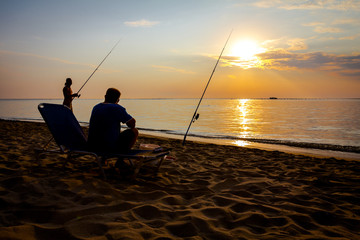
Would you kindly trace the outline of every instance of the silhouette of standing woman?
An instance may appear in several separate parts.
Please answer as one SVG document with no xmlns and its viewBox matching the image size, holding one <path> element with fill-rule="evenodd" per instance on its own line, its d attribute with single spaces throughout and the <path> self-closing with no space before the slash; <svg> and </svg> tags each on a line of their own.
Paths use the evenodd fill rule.
<svg viewBox="0 0 360 240">
<path fill-rule="evenodd" d="M 64 105 L 68 107 L 72 110 L 73 110 L 72 106 L 72 102 L 74 97 L 78 97 L 79 95 L 77 93 L 73 94 L 72 91 L 71 87 L 72 83 L 72 79 L 71 78 L 67 78 L 63 90 L 64 99 L 63 104 Z"/>
</svg>

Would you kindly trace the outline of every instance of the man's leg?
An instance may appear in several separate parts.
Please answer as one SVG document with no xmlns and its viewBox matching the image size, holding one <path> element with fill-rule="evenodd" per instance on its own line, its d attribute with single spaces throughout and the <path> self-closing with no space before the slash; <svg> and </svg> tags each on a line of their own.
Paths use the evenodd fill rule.
<svg viewBox="0 0 360 240">
<path fill-rule="evenodd" d="M 118 144 L 120 152 L 125 152 L 131 149 L 135 144 L 139 134 L 137 129 L 135 128 L 131 129 L 128 129 L 121 132 L 119 138 L 119 142 Z"/>
</svg>

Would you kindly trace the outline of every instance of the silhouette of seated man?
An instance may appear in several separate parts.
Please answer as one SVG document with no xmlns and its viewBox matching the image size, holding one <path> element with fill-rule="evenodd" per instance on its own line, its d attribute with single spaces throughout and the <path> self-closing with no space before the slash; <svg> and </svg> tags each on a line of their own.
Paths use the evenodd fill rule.
<svg viewBox="0 0 360 240">
<path fill-rule="evenodd" d="M 135 127 L 136 121 L 132 116 L 128 114 L 125 108 L 118 104 L 121 95 L 120 91 L 114 88 L 109 88 L 106 93 L 104 102 L 96 105 L 93 109 L 91 115 L 89 128 L 88 145 L 91 151 L 106 152 L 112 152 L 125 153 L 133 147 L 138 137 L 138 131 Z M 125 123 L 129 128 L 121 132 L 121 123 Z"/>
</svg>

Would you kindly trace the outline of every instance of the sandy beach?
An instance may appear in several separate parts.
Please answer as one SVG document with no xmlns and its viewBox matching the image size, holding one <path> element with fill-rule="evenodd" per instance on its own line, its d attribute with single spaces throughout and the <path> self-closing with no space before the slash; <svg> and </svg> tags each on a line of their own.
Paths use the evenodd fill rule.
<svg viewBox="0 0 360 240">
<path fill-rule="evenodd" d="M 189 142 L 183 147 L 180 140 L 146 136 L 142 135 L 137 144 L 150 143 L 172 148 L 171 157 L 164 162 L 157 176 L 152 176 L 146 171 L 142 172 L 135 181 L 111 175 L 106 182 L 100 177 L 97 165 L 90 158 L 82 157 L 62 168 L 65 155 L 48 154 L 43 158 L 40 166 L 36 163 L 33 149 L 43 146 L 52 136 L 44 123 L 21 122 L 0 120 L 0 170 L 1 196 L 0 239 L 178 239 L 360 239 L 360 162 L 330 158 L 317 158 L 280 152 L 195 142 Z"/>
</svg>

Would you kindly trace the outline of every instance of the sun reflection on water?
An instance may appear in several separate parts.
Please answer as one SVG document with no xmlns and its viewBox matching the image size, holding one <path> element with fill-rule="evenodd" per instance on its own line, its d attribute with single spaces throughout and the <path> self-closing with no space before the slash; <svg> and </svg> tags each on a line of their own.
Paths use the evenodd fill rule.
<svg viewBox="0 0 360 240">
<path fill-rule="evenodd" d="M 238 129 L 238 137 L 241 138 L 245 138 L 249 136 L 250 135 L 249 118 L 248 120 L 249 108 L 249 99 L 239 99 L 237 105 L 234 110 L 235 119 L 233 120 L 237 123 Z M 246 146 L 250 144 L 246 141 L 242 140 L 237 140 L 233 142 L 233 143 L 238 146 Z"/>
<path fill-rule="evenodd" d="M 239 124 L 239 128 L 240 133 L 239 137 L 244 138 L 248 136 L 249 134 L 249 128 L 248 123 L 249 119 L 247 118 L 248 112 L 248 103 L 249 99 L 239 99 L 239 101 L 238 105 L 236 109 L 237 113 L 236 114 L 236 120 Z"/>
<path fill-rule="evenodd" d="M 233 142 L 235 145 L 242 147 L 248 146 L 249 144 L 249 142 L 241 140 L 237 140 Z"/>
</svg>

